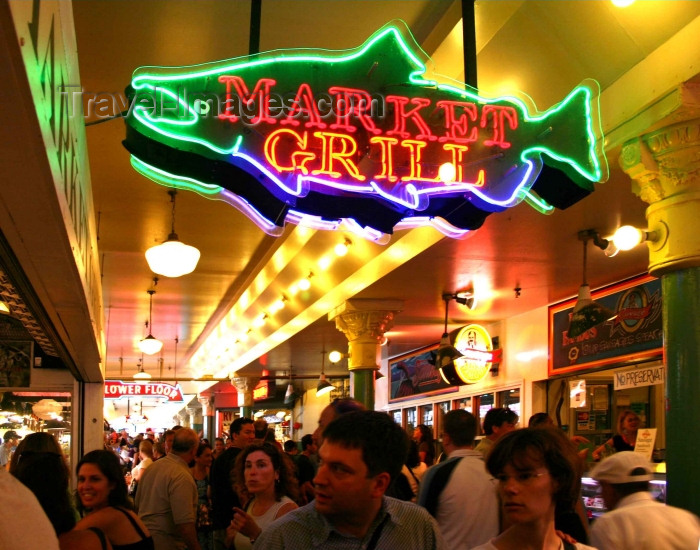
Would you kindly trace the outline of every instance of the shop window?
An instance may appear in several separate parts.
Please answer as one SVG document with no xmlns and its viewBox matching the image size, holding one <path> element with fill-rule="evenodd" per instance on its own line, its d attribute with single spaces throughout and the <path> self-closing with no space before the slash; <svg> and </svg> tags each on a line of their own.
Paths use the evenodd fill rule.
<svg viewBox="0 0 700 550">
<path fill-rule="evenodd" d="M 0 436 L 8 430 L 14 430 L 23 438 L 34 432 L 47 432 L 54 436 L 61 446 L 70 466 L 71 452 L 71 444 L 72 398 L 70 392 L 46 392 L 17 391 L 1 393 L 2 397 L 0 403 Z"/>
<path fill-rule="evenodd" d="M 400 410 L 395 410 L 390 412 L 391 417 L 393 418 L 394 422 L 401 426 L 402 424 L 402 411 Z"/>
<path fill-rule="evenodd" d="M 420 408 L 421 410 L 421 424 L 429 427 L 433 427 L 433 408 L 432 403 L 431 405 L 427 405 Z"/>
<path fill-rule="evenodd" d="M 473 413 L 472 397 L 466 397 L 466 398 L 455 400 L 455 409 L 461 409 L 465 410 L 468 412 Z"/>
<path fill-rule="evenodd" d="M 502 407 L 511 409 L 521 418 L 521 414 L 520 389 L 512 389 L 498 392 L 497 401 Z M 524 423 L 522 417 L 520 420 L 520 425 L 526 425 L 526 420 Z"/>
<path fill-rule="evenodd" d="M 483 419 L 487 411 L 495 406 L 494 394 L 490 393 L 488 394 L 483 394 L 478 396 L 479 402 L 479 418 Z"/>
<path fill-rule="evenodd" d="M 410 408 L 405 410 L 406 414 L 406 424 L 405 428 L 409 434 L 412 434 L 417 424 L 416 419 L 416 408 Z"/>
<path fill-rule="evenodd" d="M 441 412 L 442 416 L 451 410 L 451 404 L 448 400 L 447 402 L 443 402 L 438 404 L 438 407 Z"/>
</svg>

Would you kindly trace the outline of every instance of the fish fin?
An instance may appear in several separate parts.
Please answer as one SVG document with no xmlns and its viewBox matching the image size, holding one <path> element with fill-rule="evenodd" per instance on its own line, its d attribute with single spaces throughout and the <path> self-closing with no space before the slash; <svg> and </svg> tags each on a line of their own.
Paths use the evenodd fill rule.
<svg viewBox="0 0 700 550">
<path fill-rule="evenodd" d="M 599 86 L 593 81 L 586 81 L 577 87 L 562 101 L 548 110 L 539 118 L 542 131 L 533 150 L 542 153 L 544 162 L 549 166 L 565 173 L 571 180 L 584 189 L 592 190 L 591 182 L 603 182 L 607 177 L 607 163 L 602 148 L 602 134 L 599 130 L 600 122 L 597 106 Z"/>
</svg>

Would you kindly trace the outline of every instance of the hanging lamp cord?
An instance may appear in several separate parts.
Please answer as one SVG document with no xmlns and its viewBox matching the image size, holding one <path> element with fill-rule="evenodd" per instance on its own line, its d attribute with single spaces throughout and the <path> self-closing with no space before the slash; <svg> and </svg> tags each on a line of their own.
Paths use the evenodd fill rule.
<svg viewBox="0 0 700 550">
<path fill-rule="evenodd" d="M 175 190 L 169 190 L 168 193 L 171 198 L 172 207 L 171 214 L 171 235 L 176 237 L 175 228 L 175 206 L 177 191 Z"/>
</svg>

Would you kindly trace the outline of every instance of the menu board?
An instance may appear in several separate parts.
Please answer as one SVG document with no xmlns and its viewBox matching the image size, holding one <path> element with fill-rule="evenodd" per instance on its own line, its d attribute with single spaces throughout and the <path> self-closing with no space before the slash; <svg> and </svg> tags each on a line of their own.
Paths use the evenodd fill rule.
<svg viewBox="0 0 700 550">
<path fill-rule="evenodd" d="M 633 359 L 660 357 L 662 353 L 663 341 L 661 285 L 658 279 L 645 275 L 592 292 L 592 299 L 615 312 L 617 316 L 611 320 L 591 328 L 573 339 L 568 336 L 570 317 L 576 302 L 575 298 L 549 307 L 549 359 L 548 372 L 549 376 L 621 363 Z"/>
</svg>

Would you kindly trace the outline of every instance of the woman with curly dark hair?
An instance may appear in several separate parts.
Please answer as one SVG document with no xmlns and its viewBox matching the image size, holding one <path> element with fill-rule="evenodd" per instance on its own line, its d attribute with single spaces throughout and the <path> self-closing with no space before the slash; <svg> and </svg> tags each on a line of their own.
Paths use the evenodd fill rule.
<svg viewBox="0 0 700 550">
<path fill-rule="evenodd" d="M 235 543 L 236 550 L 247 550 L 252 548 L 252 544 L 268 524 L 297 507 L 296 501 L 299 493 L 298 483 L 294 473 L 294 466 L 290 459 L 274 445 L 267 443 L 249 445 L 238 455 L 233 472 L 233 483 L 239 494 L 242 502 L 246 502 L 245 509 L 234 508 L 234 517 L 227 529 L 226 544 L 230 546 Z"/>
<path fill-rule="evenodd" d="M 103 531 L 115 550 L 153 550 L 154 546 L 153 540 L 147 528 L 134 511 L 132 502 L 128 495 L 127 488 L 118 457 L 113 452 L 105 450 L 96 450 L 87 453 L 77 465 L 77 494 L 80 512 L 86 514 L 76 525 L 76 530 L 84 530 L 96 527 Z"/>
</svg>

